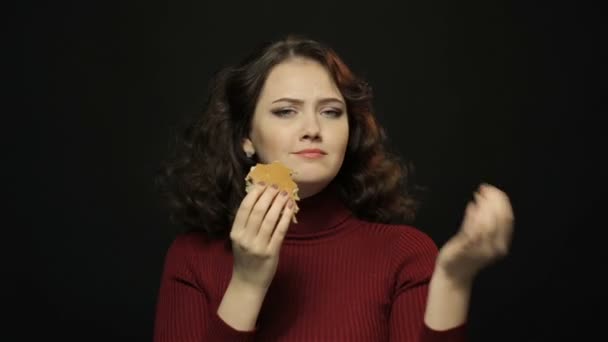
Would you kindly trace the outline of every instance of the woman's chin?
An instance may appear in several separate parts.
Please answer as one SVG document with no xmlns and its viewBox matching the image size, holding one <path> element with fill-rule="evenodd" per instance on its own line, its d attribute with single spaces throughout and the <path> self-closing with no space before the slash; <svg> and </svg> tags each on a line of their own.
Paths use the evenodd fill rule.
<svg viewBox="0 0 608 342">
<path fill-rule="evenodd" d="M 300 198 L 303 198 L 311 196 L 323 190 L 331 181 L 330 179 L 325 179 L 303 180 L 298 180 L 294 179 L 294 181 L 298 186 L 298 193 Z"/>
</svg>

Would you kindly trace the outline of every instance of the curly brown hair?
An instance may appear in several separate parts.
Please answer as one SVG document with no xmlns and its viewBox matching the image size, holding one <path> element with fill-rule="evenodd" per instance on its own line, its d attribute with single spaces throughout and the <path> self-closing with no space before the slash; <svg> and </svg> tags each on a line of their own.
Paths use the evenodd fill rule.
<svg viewBox="0 0 608 342">
<path fill-rule="evenodd" d="M 334 179 L 340 197 L 356 217 L 364 220 L 386 223 L 412 223 L 421 202 L 419 197 L 421 188 L 413 183 L 413 163 L 405 163 L 396 153 L 392 152 L 384 130 L 375 119 L 372 104 L 372 90 L 368 83 L 354 75 L 334 50 L 323 43 L 300 35 L 291 34 L 279 40 L 264 42 L 239 63 L 219 69 L 210 82 L 204 112 L 183 122 L 183 126 L 177 129 L 169 157 L 163 162 L 155 182 L 170 208 L 170 222 L 178 224 L 187 231 L 202 231 L 212 238 L 227 238 L 240 203 L 245 195 L 245 175 L 258 160 L 248 158 L 243 151 L 241 142 L 248 135 L 256 103 L 267 76 L 274 66 L 291 58 L 298 57 L 309 58 L 323 65 L 328 71 L 345 99 L 350 133 L 347 149 L 341 169 Z"/>
</svg>

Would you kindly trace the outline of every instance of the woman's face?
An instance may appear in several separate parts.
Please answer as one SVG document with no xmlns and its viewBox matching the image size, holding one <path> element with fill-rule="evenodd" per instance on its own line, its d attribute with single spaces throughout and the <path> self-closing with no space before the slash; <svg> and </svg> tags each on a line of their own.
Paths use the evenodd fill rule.
<svg viewBox="0 0 608 342">
<path fill-rule="evenodd" d="M 270 72 L 266 80 L 255 108 L 249 138 L 243 141 L 244 151 L 255 151 L 261 163 L 279 161 L 295 171 L 294 180 L 298 185 L 300 198 L 305 198 L 317 193 L 330 183 L 340 170 L 348 143 L 349 129 L 345 102 L 339 90 L 328 72 L 321 64 L 309 59 L 295 58 L 276 65 Z M 306 156 L 297 152 L 306 149 L 321 149 L 323 154 Z"/>
</svg>

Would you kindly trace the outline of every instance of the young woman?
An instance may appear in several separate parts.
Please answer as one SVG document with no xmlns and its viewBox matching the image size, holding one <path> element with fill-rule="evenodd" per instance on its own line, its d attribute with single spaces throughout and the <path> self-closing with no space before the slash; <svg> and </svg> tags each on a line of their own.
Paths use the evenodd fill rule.
<svg viewBox="0 0 608 342">
<path fill-rule="evenodd" d="M 176 237 L 167 253 L 159 292 L 154 333 L 154 341 L 464 341 L 466 337 L 467 315 L 473 282 L 478 272 L 508 252 L 513 226 L 513 214 L 507 195 L 491 185 L 482 184 L 467 207 L 462 224 L 454 236 L 439 250 L 429 237 L 412 225 L 417 205 L 409 170 L 386 146 L 384 132 L 373 116 L 371 87 L 355 76 L 330 47 L 304 37 L 291 35 L 282 40 L 263 45 L 237 65 L 222 69 L 212 81 L 206 110 L 182 134 L 174 156 L 166 164 L 159 179 L 172 208 L 172 218 L 189 229 Z M 296 224 L 291 222 L 294 204 L 271 184 L 259 184 L 246 194 L 244 177 L 255 163 L 268 163 L 277 160 L 294 170 L 300 198 Z"/>
</svg>

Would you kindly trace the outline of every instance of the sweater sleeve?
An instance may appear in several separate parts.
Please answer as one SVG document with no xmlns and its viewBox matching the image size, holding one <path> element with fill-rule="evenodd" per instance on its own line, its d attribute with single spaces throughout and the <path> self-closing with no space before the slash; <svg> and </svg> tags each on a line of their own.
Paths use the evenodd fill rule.
<svg viewBox="0 0 608 342">
<path fill-rule="evenodd" d="M 206 291 L 196 281 L 193 273 L 191 260 L 192 254 L 191 242 L 184 236 L 178 236 L 168 249 L 165 259 L 157 301 L 153 341 L 158 342 L 171 342 L 178 341 L 182 342 L 221 341 L 253 341 L 255 331 L 237 331 L 223 321 L 217 314 L 217 308 L 210 305 Z"/>
<path fill-rule="evenodd" d="M 406 232 L 395 242 L 398 270 L 396 276 L 395 287 L 392 297 L 392 303 L 389 322 L 390 326 L 390 341 L 448 342 L 466 342 L 466 323 L 450 329 L 440 331 L 432 329 L 424 323 L 424 316 L 430 279 L 432 275 L 437 254 L 437 248 L 434 242 L 425 234 L 412 228 L 406 228 Z"/>
</svg>

